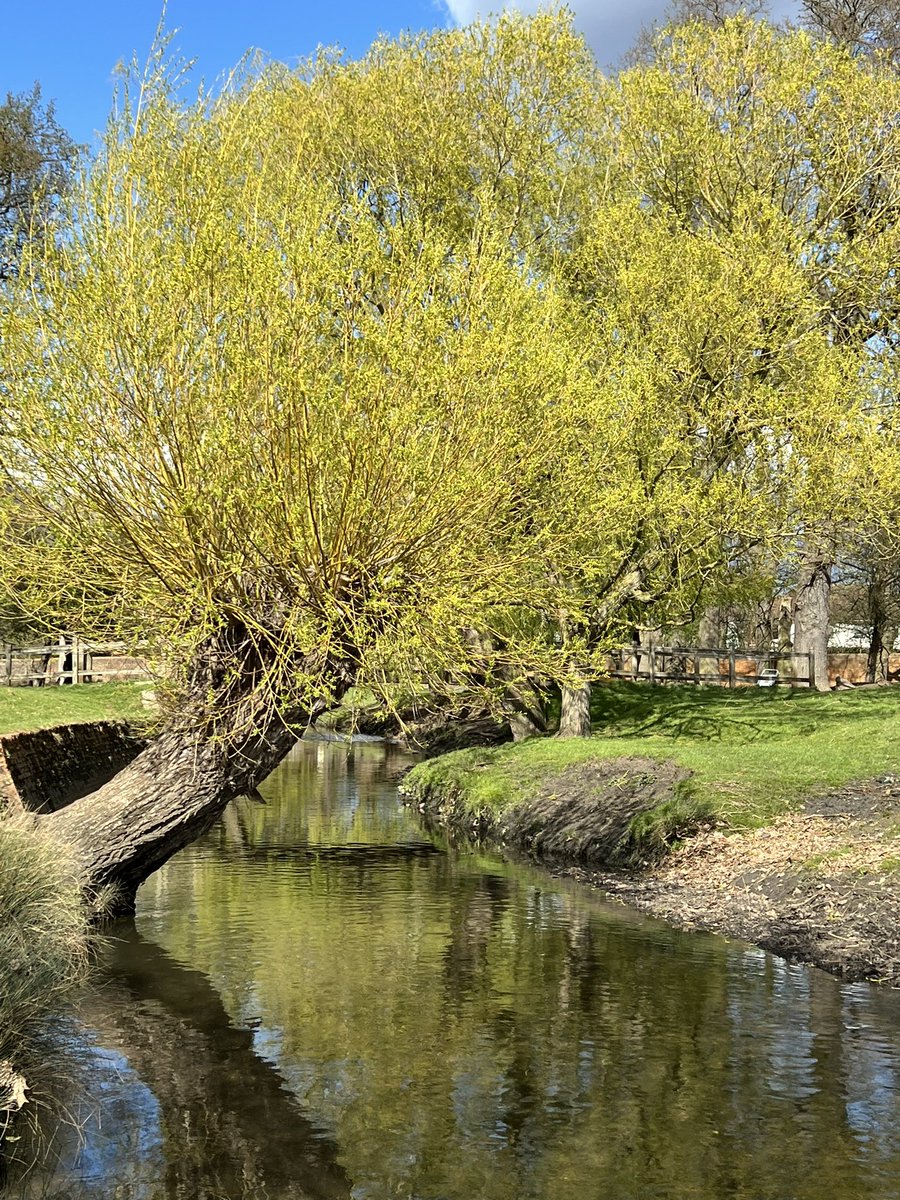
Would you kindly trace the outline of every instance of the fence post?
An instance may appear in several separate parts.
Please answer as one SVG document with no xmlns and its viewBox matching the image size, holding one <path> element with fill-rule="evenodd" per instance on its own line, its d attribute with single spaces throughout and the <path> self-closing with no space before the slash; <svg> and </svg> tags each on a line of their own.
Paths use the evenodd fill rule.
<svg viewBox="0 0 900 1200">
<path fill-rule="evenodd" d="M 11 687 L 12 682 L 13 662 L 13 650 L 12 643 L 7 643 L 5 647 L 5 683 L 7 687 Z"/>
<path fill-rule="evenodd" d="M 81 658 L 82 652 L 80 639 L 77 635 L 73 635 L 71 659 L 72 661 L 72 685 L 81 684 Z"/>
<path fill-rule="evenodd" d="M 728 671 L 729 672 L 728 683 L 729 688 L 733 690 L 736 685 L 736 666 L 735 651 L 730 649 Z"/>
<path fill-rule="evenodd" d="M 655 648 L 651 646 L 649 652 L 650 680 L 651 684 L 656 684 L 656 653 Z"/>
<path fill-rule="evenodd" d="M 58 640 L 57 673 L 57 685 L 62 686 L 64 682 L 63 676 L 65 669 L 66 645 L 66 639 L 65 634 L 60 633 Z"/>
</svg>

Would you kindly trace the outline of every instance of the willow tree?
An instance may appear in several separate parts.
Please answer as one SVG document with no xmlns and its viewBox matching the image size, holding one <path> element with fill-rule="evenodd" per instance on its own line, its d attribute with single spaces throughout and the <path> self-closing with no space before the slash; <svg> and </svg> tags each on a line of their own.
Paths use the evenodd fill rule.
<svg viewBox="0 0 900 1200">
<path fill-rule="evenodd" d="M 792 430 L 793 547 L 785 540 L 781 558 L 793 556 L 801 582 L 795 611 L 799 650 L 816 650 L 818 685 L 827 686 L 825 659 L 828 565 L 834 559 L 845 529 L 895 499 L 897 471 L 885 466 L 882 441 L 891 437 L 885 402 L 897 334 L 896 262 L 900 253 L 900 132 L 897 125 L 900 80 L 888 59 L 856 57 L 847 47 L 819 41 L 801 31 L 783 33 L 739 17 L 713 31 L 699 22 L 669 31 L 659 39 L 652 61 L 609 82 L 601 110 L 602 133 L 622 186 L 639 198 L 644 211 L 663 214 L 692 235 L 731 240 L 737 232 L 780 249 L 773 259 L 773 270 L 794 271 L 801 282 L 809 329 L 844 365 L 846 386 L 811 424 L 801 418 L 808 396 L 798 396 Z M 771 360 L 768 325 L 760 328 L 756 376 L 774 379 L 782 368 Z M 867 487 L 875 478 L 874 460 L 879 460 L 877 488 Z"/>
<path fill-rule="evenodd" d="M 465 652 L 464 632 L 491 609 L 516 607 L 529 583 L 529 518 L 534 481 L 544 475 L 567 417 L 571 374 L 565 309 L 521 249 L 510 250 L 509 195 L 491 179 L 475 181 L 463 219 L 445 220 L 444 205 L 398 178 L 396 157 L 362 159 L 335 127 L 333 145 L 323 143 L 336 111 L 365 108 L 369 72 L 325 60 L 297 74 L 274 68 L 236 78 L 222 94 L 185 102 L 180 81 L 160 56 L 138 85 L 128 80 L 99 157 L 74 181 L 63 237 L 28 243 L 3 325 L 4 586 L 48 625 L 75 612 L 90 637 L 141 639 L 168 663 L 167 718 L 152 746 L 105 788 L 45 822 L 80 848 L 92 886 L 117 883 L 126 902 L 142 879 L 273 768 L 301 728 L 354 683 L 401 651 L 427 670 L 447 669 Z M 446 59 L 486 79 L 498 42 L 458 36 Z M 431 129 L 427 149 L 441 169 L 460 164 L 455 123 L 440 120 Z M 553 58 L 549 25 L 536 47 Z"/>
<path fill-rule="evenodd" d="M 0 283 L 13 274 L 23 241 L 30 233 L 52 222 L 59 199 L 66 190 L 79 149 L 57 120 L 53 103 L 43 103 L 39 85 L 35 84 L 30 92 L 18 94 L 8 93 L 4 102 L 0 104 Z"/>
<path fill-rule="evenodd" d="M 594 361 L 590 386 L 575 393 L 582 406 L 559 458 L 544 516 L 557 603 L 557 633 L 568 667 L 564 679 L 564 732 L 588 732 L 589 680 L 610 647 L 621 644 L 632 625 L 687 623 L 709 596 L 735 590 L 735 567 L 751 552 L 781 552 L 809 478 L 798 448 L 820 463 L 828 460 L 857 411 L 845 398 L 853 384 L 852 363 L 824 337 L 801 270 L 784 256 L 780 229 L 765 236 L 743 225 L 728 231 L 686 228 L 664 210 L 649 209 L 638 196 L 620 196 L 594 206 L 565 269 Z"/>
</svg>

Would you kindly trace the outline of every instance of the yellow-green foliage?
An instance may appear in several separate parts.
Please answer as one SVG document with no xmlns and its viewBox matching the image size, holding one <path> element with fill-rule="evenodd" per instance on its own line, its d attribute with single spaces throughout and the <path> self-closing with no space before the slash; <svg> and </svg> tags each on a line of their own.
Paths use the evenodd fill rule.
<svg viewBox="0 0 900 1200">
<path fill-rule="evenodd" d="M 377 49 L 359 66 L 322 61 L 297 74 L 275 69 L 241 78 L 220 97 L 185 104 L 161 61 L 139 87 L 131 80 L 101 154 L 73 188 L 67 236 L 29 249 L 3 330 L 8 421 L 17 435 L 3 461 L 8 480 L 6 536 L 17 548 L 6 582 L 48 621 L 77 597 L 82 626 L 94 632 L 145 632 L 176 659 L 225 622 L 242 626 L 265 650 L 271 695 L 285 705 L 328 687 L 327 658 L 378 664 L 399 644 L 427 663 L 451 653 L 481 610 L 521 599 L 530 488 L 553 456 L 575 362 L 562 301 L 511 252 L 507 184 L 476 181 L 495 151 L 469 160 L 476 128 L 456 147 L 459 80 L 477 76 L 497 123 L 505 109 L 491 90 L 516 91 L 531 39 L 516 21 L 496 31 Z M 584 50 L 572 35 L 554 49 L 550 19 L 543 21 L 544 66 L 521 105 L 520 124 L 542 123 L 522 141 L 546 146 L 554 113 L 530 102 L 543 82 Z M 444 77 L 432 111 L 419 89 L 424 78 Z M 386 108 L 394 81 L 409 93 L 406 106 Z M 449 195 L 457 191 L 465 215 L 444 214 Z M 394 136 L 424 122 L 416 139 Z"/>
<path fill-rule="evenodd" d="M 675 621 L 751 547 L 782 547 L 821 518 L 853 520 L 864 501 L 861 462 L 876 462 L 880 497 L 892 497 L 897 474 L 881 399 L 889 364 L 872 335 L 893 321 L 898 79 L 798 34 L 781 35 L 742 20 L 673 35 L 654 64 L 604 81 L 564 13 L 379 44 L 358 64 L 324 56 L 294 72 L 277 66 L 238 73 L 222 94 L 187 100 L 179 73 L 159 54 L 142 77 L 128 75 L 102 151 L 73 188 L 63 235 L 28 244 L 4 323 L 3 583 L 26 613 L 102 635 L 149 638 L 170 663 L 188 663 L 203 640 L 224 627 L 241 631 L 260 648 L 252 682 L 286 713 L 327 692 L 340 664 L 362 679 L 447 677 L 471 660 L 471 630 L 498 635 L 507 670 L 560 675 L 641 613 Z"/>
<path fill-rule="evenodd" d="M 0 819 L 0 1015 L 0 1062 L 6 1061 L 27 1072 L 28 1055 L 49 1014 L 57 1009 L 62 998 L 81 979 L 87 964 L 88 922 L 74 866 L 69 860 L 64 847 L 48 841 L 13 819 Z"/>
<path fill-rule="evenodd" d="M 722 417 L 734 412 L 722 371 L 724 348 L 747 336 L 747 322 L 757 323 L 756 345 L 739 369 L 765 386 L 777 385 L 792 347 L 807 361 L 805 370 L 825 371 L 832 383 L 819 388 L 811 376 L 793 400 L 787 387 L 784 403 L 805 410 L 790 430 L 790 490 L 809 540 L 814 528 L 857 516 L 866 492 L 877 519 L 892 521 L 897 499 L 897 467 L 886 394 L 895 389 L 894 343 L 899 309 L 894 277 L 900 246 L 896 209 L 900 198 L 900 79 L 888 60 L 860 60 L 848 48 L 821 42 L 799 30 L 784 34 L 766 23 L 737 18 L 712 33 L 706 25 L 689 24 L 661 38 L 654 61 L 605 83 L 598 112 L 599 138 L 611 160 L 611 188 L 639 201 L 644 212 L 677 228 L 669 274 L 681 279 L 687 237 L 699 255 L 705 243 L 712 287 L 698 290 L 675 322 L 659 322 L 659 331 L 676 338 L 677 352 L 694 385 L 721 384 Z M 818 336 L 835 350 L 828 365 L 813 366 Z M 723 271 L 731 276 L 725 287 L 715 281 Z M 758 408 L 754 416 L 765 425 L 769 418 Z M 742 404 L 740 420 L 754 417 Z M 875 408 L 867 422 L 860 411 Z M 784 465 L 776 452 L 772 467 Z M 843 394 L 836 377 L 845 375 Z"/>
</svg>

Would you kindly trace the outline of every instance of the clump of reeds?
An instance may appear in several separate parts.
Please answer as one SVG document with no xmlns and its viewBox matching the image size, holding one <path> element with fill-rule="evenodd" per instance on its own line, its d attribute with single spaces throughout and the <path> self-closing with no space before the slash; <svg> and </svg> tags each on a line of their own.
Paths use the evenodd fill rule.
<svg viewBox="0 0 900 1200">
<path fill-rule="evenodd" d="M 89 920 L 75 863 L 65 848 L 39 834 L 27 818 L 1 817 L 0 822 L 0 1142 L 10 1117 L 26 1101 L 27 1073 L 34 1049 L 40 1043 L 48 1021 L 55 1015 L 65 995 L 83 979 L 88 964 Z"/>
</svg>

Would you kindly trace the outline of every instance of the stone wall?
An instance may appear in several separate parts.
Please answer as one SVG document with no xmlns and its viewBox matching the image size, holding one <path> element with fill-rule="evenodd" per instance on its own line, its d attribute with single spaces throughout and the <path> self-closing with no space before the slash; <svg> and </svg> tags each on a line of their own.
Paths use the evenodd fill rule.
<svg viewBox="0 0 900 1200">
<path fill-rule="evenodd" d="M 51 812 L 62 808 L 99 787 L 135 758 L 144 745 L 126 722 L 105 721 L 68 725 L 0 737 L 0 808 L 38 812 Z"/>
</svg>

